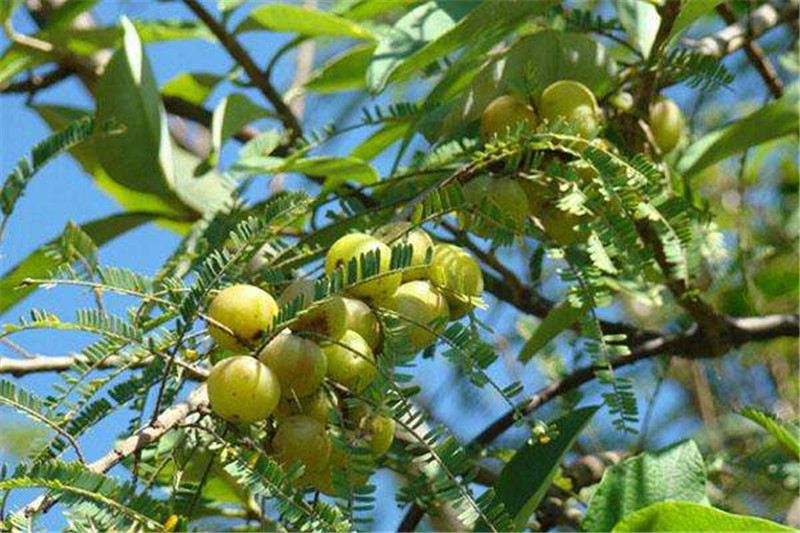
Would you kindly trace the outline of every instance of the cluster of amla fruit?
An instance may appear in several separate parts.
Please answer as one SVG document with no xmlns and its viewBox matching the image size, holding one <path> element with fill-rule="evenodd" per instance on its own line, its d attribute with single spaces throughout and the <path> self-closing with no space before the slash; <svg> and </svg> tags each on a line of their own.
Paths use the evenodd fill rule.
<svg viewBox="0 0 800 533">
<path fill-rule="evenodd" d="M 561 245 L 571 245 L 586 237 L 581 228 L 589 221 L 586 214 L 564 211 L 556 205 L 565 183 L 557 177 L 541 174 L 536 176 L 498 177 L 482 175 L 472 179 L 463 186 L 467 204 L 492 206 L 502 216 L 500 224 L 493 224 L 514 232 L 520 232 L 530 215 L 546 234 Z M 501 95 L 486 106 L 480 118 L 480 131 L 484 141 L 505 136 L 514 131 L 534 131 L 542 120 L 567 123 L 580 137 L 591 139 L 600 130 L 603 114 L 592 91 L 578 81 L 562 80 L 550 85 L 542 91 L 536 110 L 527 102 L 511 94 Z M 684 129 L 684 119 L 678 106 L 670 100 L 662 98 L 651 106 L 649 120 L 654 142 L 663 153 L 671 151 L 678 143 Z M 493 227 L 492 221 L 479 220 L 482 215 L 471 216 L 463 214 L 459 218 L 462 228 L 482 237 L 488 237 Z M 595 172 L 590 165 L 577 161 L 566 164 L 567 170 L 582 180 L 591 180 Z M 600 144 L 608 145 L 604 140 L 598 140 Z"/>
<path fill-rule="evenodd" d="M 332 470 L 345 468 L 346 454 L 331 444 L 332 420 L 348 420 L 346 432 L 335 428 L 349 440 L 348 445 L 367 447 L 375 458 L 386 453 L 394 440 L 395 420 L 362 406 L 348 410 L 341 396 L 361 393 L 379 376 L 375 357 L 380 357 L 385 345 L 380 317 L 392 317 L 397 325 L 396 332 L 410 354 L 429 347 L 448 320 L 457 320 L 469 312 L 484 290 L 480 266 L 470 254 L 453 244 L 436 244 L 427 232 L 406 222 L 395 222 L 378 229 L 373 235 L 354 233 L 343 236 L 331 246 L 325 258 L 325 272 L 330 276 L 341 270 L 347 280 L 356 267 L 356 282 L 344 287 L 342 294 L 329 294 L 316 301 L 314 280 L 297 280 L 287 287 L 276 302 L 268 292 L 251 285 L 233 285 L 220 291 L 208 306 L 209 332 L 219 349 L 240 354 L 223 358 L 212 367 L 207 383 L 211 409 L 216 415 L 235 423 L 251 423 L 271 418 L 269 450 L 285 469 L 299 462 L 305 469 L 298 483 L 332 494 Z M 280 308 L 296 306 L 299 311 L 285 329 L 252 357 L 252 348 L 269 331 Z M 392 245 L 410 245 L 410 261 L 405 269 L 390 269 Z M 376 258 L 377 271 L 364 278 L 361 271 L 365 256 Z M 366 479 L 355 477 L 353 483 L 364 483 Z"/>
</svg>

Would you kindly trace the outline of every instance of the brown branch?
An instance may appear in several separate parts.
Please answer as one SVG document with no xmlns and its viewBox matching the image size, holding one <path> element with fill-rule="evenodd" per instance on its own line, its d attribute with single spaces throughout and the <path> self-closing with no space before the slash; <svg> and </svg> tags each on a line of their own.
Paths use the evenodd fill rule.
<svg viewBox="0 0 800 533">
<path fill-rule="evenodd" d="M 252 82 L 272 105 L 289 133 L 289 140 L 287 144 L 291 145 L 302 133 L 300 125 L 291 110 L 263 71 L 258 66 L 249 54 L 234 36 L 202 6 L 198 0 L 183 0 L 187 7 L 209 28 L 236 63 L 242 67 Z"/>
<path fill-rule="evenodd" d="M 0 374 L 9 374 L 16 377 L 31 374 L 50 372 L 58 372 L 68 370 L 86 359 L 80 356 L 50 356 L 38 355 L 32 358 L 20 359 L 0 356 Z M 109 356 L 97 364 L 97 369 L 108 369 L 117 368 L 130 363 L 130 359 L 122 356 Z M 204 380 L 208 374 L 207 370 L 186 364 L 180 365 L 187 370 L 190 378 L 198 380 Z M 153 357 L 147 357 L 133 364 L 130 368 L 138 368 L 147 366 L 153 362 Z"/>
<path fill-rule="evenodd" d="M 66 79 L 73 75 L 74 71 L 64 66 L 59 66 L 54 69 L 44 74 L 34 74 L 27 79 L 22 81 L 12 83 L 8 83 L 0 87 L 0 93 L 23 93 L 34 94 Z"/>
<path fill-rule="evenodd" d="M 775 98 L 780 98 L 783 93 L 783 83 L 769 60 L 766 56 L 761 48 L 753 39 L 751 30 L 748 26 L 743 46 L 752 66 L 757 70 L 768 89 Z M 734 25 L 738 23 L 736 15 L 727 2 L 716 6 L 716 11 L 725 22 L 730 25 Z"/>
</svg>

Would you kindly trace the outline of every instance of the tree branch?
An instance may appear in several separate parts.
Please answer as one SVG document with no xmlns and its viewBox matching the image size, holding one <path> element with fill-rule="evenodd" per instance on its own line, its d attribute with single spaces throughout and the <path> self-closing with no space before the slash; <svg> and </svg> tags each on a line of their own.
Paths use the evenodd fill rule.
<svg viewBox="0 0 800 533">
<path fill-rule="evenodd" d="M 59 66 L 54 69 L 44 74 L 34 74 L 27 79 L 17 82 L 4 84 L 0 89 L 0 93 L 23 93 L 34 94 L 64 80 L 73 75 L 74 71 L 66 66 Z"/>
<path fill-rule="evenodd" d="M 50 356 L 38 355 L 32 358 L 20 359 L 0 356 L 0 374 L 9 374 L 16 377 L 32 374 L 48 372 L 58 372 L 70 369 L 80 362 L 87 361 L 85 357 L 79 356 Z M 97 369 L 106 369 L 117 368 L 130 363 L 130 358 L 119 356 L 109 356 L 97 364 Z M 207 378 L 208 374 L 206 370 L 187 364 L 180 365 L 187 370 L 189 375 L 192 379 L 203 380 Z M 147 366 L 153 362 L 153 357 L 147 357 L 133 364 L 130 368 L 138 368 Z"/>
<path fill-rule="evenodd" d="M 302 130 L 295 116 L 266 75 L 257 65 L 252 58 L 235 37 L 225 29 L 223 25 L 218 21 L 196 0 L 183 0 L 187 7 L 209 28 L 236 63 L 242 67 L 252 82 L 272 105 L 289 133 L 289 146 L 302 134 Z"/>
</svg>

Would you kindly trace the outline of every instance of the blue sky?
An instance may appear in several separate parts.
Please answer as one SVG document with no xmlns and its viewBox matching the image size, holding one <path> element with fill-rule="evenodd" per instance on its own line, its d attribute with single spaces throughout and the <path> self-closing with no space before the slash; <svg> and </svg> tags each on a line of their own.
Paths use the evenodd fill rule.
<svg viewBox="0 0 800 533">
<path fill-rule="evenodd" d="M 27 189 L 9 223 L 0 250 L 0 271 L 4 272 L 46 241 L 60 234 L 67 220 L 81 223 L 120 212 L 113 200 L 98 190 L 72 159 L 63 155 L 41 171 Z M 470 438 L 506 408 L 501 400 L 488 391 L 463 395 L 447 393 L 451 367 L 440 359 L 419 361 L 417 375 L 426 392 L 423 397 L 436 415 L 455 424 L 457 435 L 462 438 Z M 155 272 L 180 239 L 177 235 L 151 224 L 132 231 L 102 248 L 101 257 L 104 264 L 124 266 L 143 273 Z M 180 72 L 225 72 L 232 62 L 220 46 L 204 41 L 180 41 L 147 45 L 147 52 L 160 84 Z M 25 108 L 25 96 L 13 95 L 0 97 L 0 156 L 3 174 L 10 171 L 19 158 L 29 153 L 31 147 L 48 134 L 47 128 L 35 113 Z M 188 18 L 188 13 L 180 3 L 121 1 L 101 3 L 96 12 L 101 23 L 111 24 L 123 14 L 135 19 L 150 18 Z M 60 288 L 36 293 L 3 317 L 3 321 L 12 321 L 32 308 L 44 308 L 63 316 L 71 316 L 76 308 L 90 305 L 90 297 L 84 291 Z M 48 355 L 62 355 L 81 348 L 91 339 L 84 335 L 51 332 L 20 335 L 15 340 L 32 352 Z M 502 384 L 508 384 L 510 375 L 520 374 L 528 392 L 544 384 L 542 376 L 511 361 L 516 343 L 504 347 L 502 360 L 490 372 Z M 346 105 L 347 96 L 310 97 L 306 105 L 307 125 L 318 128 L 336 118 L 336 113 Z M 88 458 L 97 458 L 107 450 L 112 438 L 129 421 L 123 413 L 109 419 L 93 431 L 83 445 Z M 70 80 L 38 96 L 37 103 L 64 103 L 89 107 L 91 103 L 77 82 Z M 383 483 L 378 495 L 381 512 L 375 528 L 388 529 L 395 527 L 400 515 L 393 500 L 391 487 Z M 249 34 L 242 39 L 262 65 L 286 37 L 266 37 L 262 34 Z M 683 419 L 661 428 L 651 445 L 658 446 L 692 434 L 698 428 L 697 421 Z M 679 386 L 666 381 L 656 406 L 656 413 L 668 413 L 680 408 L 685 399 Z M 18 383 L 40 394 L 46 394 L 57 376 L 41 374 L 20 379 Z M 513 330 L 514 313 L 507 308 L 502 308 L 485 317 L 503 334 Z M 737 83 L 732 92 L 722 91 L 721 99 L 740 100 L 743 91 L 754 89 L 764 92 L 751 78 Z M 287 88 L 293 74 L 291 56 L 276 71 L 276 86 Z M 327 146 L 327 152 L 344 153 L 364 131 Z M 228 164 L 235 156 L 239 146 L 230 142 L 223 155 L 222 164 Z M 41 524 L 54 529 L 62 523 L 57 513 L 50 513 Z M 25 17 L 16 16 L 17 31 L 28 32 L 33 27 Z M 655 368 L 646 363 L 635 367 L 635 373 L 649 378 Z M 671 93 L 682 105 L 687 103 L 691 93 L 681 89 Z M 391 165 L 391 152 L 376 163 L 383 173 Z M 216 92 L 206 106 L 210 108 L 229 90 L 229 86 Z M 266 184 L 256 181 L 252 195 L 263 197 Z M 642 386 L 638 395 L 643 407 L 652 392 Z M 12 504 L 28 499 L 29 491 L 20 491 L 12 499 Z M 112 309 L 123 310 L 126 301 L 110 299 Z M 598 401 L 595 387 L 583 402 Z M 601 424 L 594 429 L 608 438 L 608 429 Z M 554 406 L 542 411 L 542 416 L 557 414 Z M 357 106 L 346 123 L 356 120 L 359 114 Z M 585 442 L 590 449 L 594 441 L 590 431 Z M 7 411 L 2 410 L 4 422 L 11 420 Z M 0 354 L 11 355 L 6 347 L 0 347 Z M 556 348 L 566 353 L 568 347 L 562 343 Z M 390 91 L 380 101 L 385 101 L 393 96 Z M 522 269 L 526 266 L 520 261 L 515 267 Z M 612 440 L 622 437 L 611 433 Z M 651 382 L 643 379 L 637 385 Z M 3 48 L 7 42 L 0 38 Z"/>
</svg>

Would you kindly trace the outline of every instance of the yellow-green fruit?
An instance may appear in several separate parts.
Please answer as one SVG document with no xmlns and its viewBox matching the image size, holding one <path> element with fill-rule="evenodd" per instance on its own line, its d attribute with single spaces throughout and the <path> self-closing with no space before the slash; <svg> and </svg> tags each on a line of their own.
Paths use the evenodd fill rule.
<svg viewBox="0 0 800 533">
<path fill-rule="evenodd" d="M 561 80 L 550 85 L 544 90 L 541 96 L 539 109 L 542 117 L 552 122 L 561 118 L 576 127 L 581 135 L 587 137 L 592 136 L 597 130 L 599 123 L 599 109 L 594 95 L 586 86 L 578 82 L 569 80 Z"/>
<path fill-rule="evenodd" d="M 379 300 L 392 294 L 402 282 L 402 274 L 398 272 L 388 274 L 391 262 L 391 248 L 372 236 L 357 233 L 344 236 L 335 242 L 328 251 L 325 260 L 325 270 L 328 275 L 338 268 L 345 268 L 349 267 L 351 260 L 355 259 L 357 278 L 362 278 L 362 272 L 361 257 L 365 254 L 380 254 L 377 272 L 371 274 L 379 276 L 374 279 L 364 282 L 359 282 L 346 288 L 345 292 L 351 296 Z M 345 282 L 350 275 L 345 271 Z"/>
<path fill-rule="evenodd" d="M 281 395 L 280 385 L 277 376 L 266 366 L 251 356 L 236 356 L 222 360 L 213 367 L 207 380 L 207 391 L 212 411 L 221 417 L 232 422 L 253 422 L 265 419 L 275 410 Z"/>
<path fill-rule="evenodd" d="M 355 299 L 336 296 L 324 305 L 324 309 L 328 326 L 327 335 L 334 339 L 341 338 L 348 329 L 357 333 L 366 341 L 370 348 L 374 349 L 380 344 L 381 338 L 380 325 L 373 311 L 366 303 Z"/>
<path fill-rule="evenodd" d="M 304 474 L 311 476 L 323 472 L 328 466 L 331 453 L 331 444 L 324 425 L 311 417 L 302 415 L 294 415 L 283 420 L 278 424 L 276 433 L 271 442 L 277 460 L 285 469 L 298 462 L 302 463 L 305 468 Z"/>
<path fill-rule="evenodd" d="M 552 203 L 545 205 L 540 217 L 540 220 L 545 229 L 546 234 L 552 238 L 559 244 L 563 246 L 571 245 L 581 241 L 586 237 L 586 233 L 577 226 L 584 221 L 585 217 L 562 211 Z"/>
<path fill-rule="evenodd" d="M 382 302 L 382 306 L 397 313 L 401 323 L 401 329 L 410 343 L 410 352 L 416 352 L 430 346 L 436 339 L 436 332 L 441 330 L 449 315 L 449 308 L 445 297 L 428 281 L 417 280 L 402 284 L 393 296 Z"/>
<path fill-rule="evenodd" d="M 275 412 L 275 418 L 279 423 L 283 420 L 294 415 L 304 415 L 314 419 L 323 424 L 327 424 L 332 410 L 336 408 L 336 403 L 335 396 L 327 393 L 324 389 L 319 389 L 315 394 L 301 398 L 283 398 L 279 403 Z"/>
<path fill-rule="evenodd" d="M 377 457 L 381 456 L 389 450 L 394 439 L 396 423 L 393 419 L 382 415 L 378 415 L 370 419 L 366 422 L 367 436 L 367 442 L 373 454 Z"/>
<path fill-rule="evenodd" d="M 533 130 L 538 123 L 538 117 L 532 108 L 512 95 L 504 95 L 495 99 L 486 107 L 481 116 L 480 126 L 481 136 L 486 139 L 496 136 L 505 136 L 511 131 L 515 131 L 519 124 L 523 122 L 525 130 Z"/>
<path fill-rule="evenodd" d="M 328 360 L 328 377 L 356 392 L 360 392 L 368 386 L 377 376 L 377 370 L 375 366 L 373 353 L 366 341 L 360 335 L 349 329 L 336 341 L 327 346 L 323 350 Z"/>
<path fill-rule="evenodd" d="M 434 244 L 428 233 L 419 228 L 413 228 L 412 223 L 400 221 L 388 224 L 380 228 L 375 232 L 375 236 L 391 247 L 397 244 L 409 244 L 412 248 L 410 267 L 403 272 L 402 281 L 410 281 L 427 277 L 427 257 Z"/>
<path fill-rule="evenodd" d="M 279 309 L 297 300 L 302 296 L 302 303 L 298 311 L 307 309 L 314 302 L 315 290 L 315 281 L 306 279 L 299 279 L 291 283 L 284 291 L 279 298 L 277 302 Z M 321 303 L 314 310 L 298 315 L 289 328 L 293 331 L 314 331 L 323 332 L 325 318 Z"/>
<path fill-rule="evenodd" d="M 277 312 L 277 304 L 269 293 L 257 287 L 250 285 L 239 284 L 228 287 L 220 291 L 211 302 L 208 309 L 208 315 L 213 321 L 222 325 L 229 329 L 233 335 L 209 322 L 208 329 L 209 333 L 220 348 L 231 350 L 241 353 L 248 352 L 248 344 L 257 340 L 270 326 Z"/>
<path fill-rule="evenodd" d="M 516 232 L 520 231 L 523 227 L 528 214 L 528 208 L 524 189 L 516 180 L 508 178 L 491 178 L 487 176 L 480 176 L 466 183 L 463 188 L 464 197 L 467 203 L 476 206 L 486 206 L 489 210 L 487 214 L 471 216 L 465 213 L 459 213 L 459 221 L 462 228 L 475 234 L 480 237 L 487 237 L 492 235 L 494 227 Z M 497 209 L 496 217 L 491 216 L 491 208 Z"/>
<path fill-rule="evenodd" d="M 670 99 L 662 98 L 650 106 L 650 124 L 652 133 L 655 141 L 660 150 L 664 153 L 670 152 L 677 146 L 684 128 L 684 117 L 679 107 Z"/>
<path fill-rule="evenodd" d="M 309 477 L 308 481 L 311 486 L 323 493 L 331 496 L 335 495 L 333 485 L 333 469 L 335 468 L 341 471 L 347 476 L 349 483 L 353 486 L 362 486 L 366 484 L 368 480 L 368 476 L 362 473 L 356 472 L 353 466 L 347 464 L 349 459 L 346 453 L 334 446 L 332 447 L 329 464 L 327 468 L 320 473 Z"/>
<path fill-rule="evenodd" d="M 551 200 L 553 196 L 553 192 L 550 185 L 539 180 L 525 179 L 520 179 L 519 183 L 525 193 L 528 205 L 528 210 L 529 214 L 537 218 L 541 216 L 544 208 Z"/>
<path fill-rule="evenodd" d="M 273 370 L 281 385 L 282 397 L 287 398 L 303 397 L 314 393 L 320 386 L 327 372 L 327 360 L 320 347 L 313 341 L 291 334 L 280 334 L 262 349 L 259 355 L 259 360 Z"/>
<path fill-rule="evenodd" d="M 484 286 L 480 266 L 470 254 L 455 245 L 445 244 L 439 244 L 434 247 L 433 259 L 429 270 L 430 280 L 435 286 L 441 289 L 448 303 L 451 319 L 457 319 L 465 315 L 473 307 L 470 298 L 477 298 L 482 295 Z"/>
</svg>

